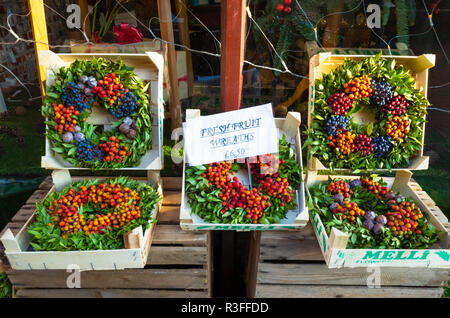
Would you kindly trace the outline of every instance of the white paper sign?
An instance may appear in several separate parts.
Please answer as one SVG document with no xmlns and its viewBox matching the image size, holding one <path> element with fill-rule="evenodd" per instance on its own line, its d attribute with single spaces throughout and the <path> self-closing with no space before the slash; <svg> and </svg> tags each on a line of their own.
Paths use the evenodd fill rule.
<svg viewBox="0 0 450 318">
<path fill-rule="evenodd" d="M 184 135 L 184 150 L 187 156 L 189 164 L 195 166 L 208 163 L 225 161 L 249 157 L 278 152 L 278 136 L 271 104 L 264 105 L 207 116 L 190 119 L 183 123 Z"/>
</svg>

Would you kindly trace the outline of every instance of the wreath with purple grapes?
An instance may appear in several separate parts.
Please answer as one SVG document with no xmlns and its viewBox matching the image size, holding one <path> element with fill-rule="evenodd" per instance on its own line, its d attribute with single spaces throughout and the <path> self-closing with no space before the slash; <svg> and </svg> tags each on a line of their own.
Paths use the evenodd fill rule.
<svg viewBox="0 0 450 318">
<path fill-rule="evenodd" d="M 146 92 L 148 88 L 141 79 L 137 77 L 131 68 L 123 64 L 123 60 L 111 61 L 101 58 L 88 61 L 75 61 L 67 68 L 63 67 L 56 72 L 54 84 L 47 88 L 45 101 L 41 111 L 46 120 L 46 135 L 52 146 L 52 150 L 74 166 L 96 169 L 132 167 L 138 165 L 141 158 L 151 148 L 152 140 L 152 117 L 149 96 Z M 93 107 L 102 107 L 112 114 L 113 122 L 107 130 L 104 126 L 88 123 L 87 119 L 91 115 Z"/>
<path fill-rule="evenodd" d="M 415 88 L 415 81 L 408 70 L 402 66 L 396 65 L 395 59 L 389 59 L 381 58 L 381 51 L 378 55 L 360 60 L 354 60 L 346 59 L 343 64 L 328 74 L 324 74 L 315 84 L 315 99 L 314 110 L 311 114 L 312 122 L 311 126 L 307 131 L 308 138 L 305 142 L 305 146 L 310 146 L 308 157 L 315 156 L 331 169 L 338 168 L 343 168 L 355 170 L 364 169 L 392 168 L 409 166 L 411 160 L 420 153 L 427 106 L 429 102 L 419 90 Z M 374 121 L 364 125 L 360 124 L 355 120 L 354 115 L 363 110 L 373 113 Z"/>
</svg>

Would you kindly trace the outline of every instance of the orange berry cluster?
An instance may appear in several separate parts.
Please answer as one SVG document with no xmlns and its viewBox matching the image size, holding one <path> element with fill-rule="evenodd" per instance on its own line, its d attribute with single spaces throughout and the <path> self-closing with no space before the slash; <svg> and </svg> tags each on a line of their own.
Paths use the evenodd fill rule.
<svg viewBox="0 0 450 318">
<path fill-rule="evenodd" d="M 334 195 L 335 194 L 341 194 L 346 198 L 350 198 L 351 194 L 353 193 L 349 186 L 348 187 L 348 183 L 343 180 L 338 180 L 340 181 L 332 182 L 331 182 L 327 188 L 327 191 Z"/>
<path fill-rule="evenodd" d="M 366 75 L 362 75 L 364 76 L 354 78 L 353 80 L 349 82 L 344 84 L 345 93 L 347 93 L 349 98 L 354 100 L 367 97 L 372 96 L 373 89 L 371 85 L 371 81 L 369 77 Z"/>
<path fill-rule="evenodd" d="M 55 129 L 58 133 L 62 134 L 64 132 L 73 132 L 75 125 L 77 125 L 77 116 L 80 114 L 78 110 L 75 110 L 74 106 L 63 107 L 65 105 L 53 103 L 52 105 L 54 113 L 54 119 L 56 123 Z"/>
<path fill-rule="evenodd" d="M 372 179 L 366 178 L 364 178 L 360 181 L 362 181 L 362 185 L 367 188 L 367 190 L 374 193 L 378 195 L 378 197 L 382 197 L 387 193 L 389 192 L 389 188 L 385 186 L 383 187 L 377 182 Z"/>
<path fill-rule="evenodd" d="M 124 157 L 129 155 L 130 157 L 131 153 L 126 145 L 120 145 L 120 139 L 117 138 L 113 136 L 111 136 L 108 142 L 100 143 L 99 147 L 102 151 L 104 154 L 103 161 L 107 162 L 110 161 L 114 161 L 120 163 L 121 163 Z"/>
<path fill-rule="evenodd" d="M 329 137 L 330 141 L 331 139 L 330 146 L 332 148 L 334 148 L 337 153 L 340 153 L 340 158 L 342 159 L 344 155 L 347 155 L 355 151 L 354 139 L 356 138 L 356 134 L 354 134 L 351 132 L 347 130 L 340 130 L 337 134 L 335 138 Z"/>
<path fill-rule="evenodd" d="M 403 141 L 405 137 L 409 132 L 409 121 L 407 117 L 405 116 L 394 116 L 393 118 L 386 122 L 386 134 L 392 138 L 394 142 L 398 140 L 401 142 Z"/>
<path fill-rule="evenodd" d="M 422 218 L 423 215 L 419 207 L 416 207 L 415 204 L 407 201 L 403 201 L 397 205 L 397 200 L 391 200 L 387 202 L 391 205 L 391 210 L 388 212 L 386 214 L 388 220 L 387 225 L 393 232 L 394 236 L 403 235 L 408 238 L 411 234 L 415 233 L 419 235 L 422 234 L 421 230 L 417 229 L 418 225 L 418 219 Z"/>
<path fill-rule="evenodd" d="M 260 192 L 263 188 L 265 192 L 272 197 L 280 199 L 281 201 L 280 205 L 284 207 L 284 202 L 291 202 L 292 198 L 292 195 L 294 191 L 293 189 L 289 189 L 289 183 L 287 179 L 278 177 L 276 178 L 266 177 L 264 181 L 260 182 L 261 183 L 259 187 Z"/>
<path fill-rule="evenodd" d="M 364 211 L 358 207 L 357 203 L 351 202 L 349 200 L 345 200 L 342 204 L 336 203 L 332 205 L 332 210 L 333 214 L 337 214 L 341 216 L 343 220 L 347 220 L 351 223 L 355 222 L 357 217 L 361 217 L 365 215 L 365 211 Z"/>
<path fill-rule="evenodd" d="M 97 86 L 93 89 L 93 93 L 97 94 L 101 98 L 107 98 L 109 105 L 113 105 L 117 100 L 119 98 L 124 99 L 124 93 L 128 93 L 129 89 L 124 89 L 123 84 L 120 83 L 120 78 L 116 77 L 115 73 L 110 73 L 102 79 L 98 81 Z"/>
<path fill-rule="evenodd" d="M 67 194 L 61 196 L 58 200 L 53 200 L 52 204 L 49 208 L 49 214 L 53 216 L 55 224 L 60 227 L 63 240 L 70 233 L 75 233 L 82 231 L 87 236 L 93 233 L 99 234 L 105 231 L 120 228 L 135 219 L 139 218 L 141 214 L 139 207 L 137 205 L 140 199 L 139 195 L 136 191 L 126 187 L 122 188 L 120 184 L 115 184 L 104 183 L 97 186 L 93 185 L 89 187 L 81 186 L 77 192 L 73 187 Z M 92 204 L 94 209 L 103 210 L 108 208 L 108 213 L 88 215 L 77 211 L 85 204 Z"/>
</svg>

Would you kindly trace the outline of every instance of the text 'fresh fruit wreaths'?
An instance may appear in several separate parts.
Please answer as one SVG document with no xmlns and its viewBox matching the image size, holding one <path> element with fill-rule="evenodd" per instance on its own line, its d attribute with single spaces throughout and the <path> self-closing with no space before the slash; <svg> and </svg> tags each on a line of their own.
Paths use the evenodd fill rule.
<svg viewBox="0 0 450 318">
<path fill-rule="evenodd" d="M 407 249 L 422 248 L 427 248 L 438 240 L 438 230 L 430 222 L 413 200 L 404 197 L 391 191 L 382 180 L 375 177 L 362 177 L 351 181 L 338 178 L 330 179 L 326 182 L 322 182 L 314 186 L 309 190 L 311 195 L 310 208 L 318 212 L 329 236 L 332 227 L 348 234 L 350 238 L 347 248 L 403 248 Z"/>
<path fill-rule="evenodd" d="M 396 59 L 387 59 L 381 58 L 381 53 L 376 56 L 360 60 L 352 60 L 346 59 L 342 65 L 315 82 L 315 91 L 314 110 L 311 114 L 312 124 L 307 133 L 309 137 L 304 144 L 312 147 L 308 156 L 316 156 L 331 168 L 367 169 L 405 167 L 409 166 L 411 159 L 420 154 L 426 111 L 426 107 L 429 103 L 422 93 L 416 88 L 414 79 L 409 72 L 402 66 L 396 66 Z M 355 121 L 353 116 L 361 110 L 373 113 L 375 120 L 365 125 L 360 125 Z"/>
<path fill-rule="evenodd" d="M 226 162 L 190 167 L 186 171 L 186 181 L 185 190 L 191 209 L 192 213 L 196 214 L 206 221 L 212 223 L 245 224 L 265 224 L 280 223 L 288 211 L 296 208 L 295 194 L 301 182 L 301 173 L 299 165 L 296 160 L 294 151 L 284 137 L 279 142 L 279 154 L 269 154 L 255 158 L 246 159 L 244 163 L 238 163 Z M 235 175 L 240 168 L 247 169 L 248 162 L 254 187 L 250 189 L 244 186 Z"/>
<path fill-rule="evenodd" d="M 117 249 L 124 248 L 123 235 L 141 225 L 144 233 L 149 226 L 149 221 L 154 221 L 152 215 L 156 205 L 161 199 L 159 194 L 149 185 L 124 177 L 119 177 L 102 181 L 96 180 L 86 180 L 74 183 L 60 192 L 51 192 L 44 201 L 36 203 L 36 221 L 29 226 L 29 232 L 33 239 L 31 244 L 35 250 L 49 251 L 54 250 L 94 250 Z"/>
<path fill-rule="evenodd" d="M 52 145 L 53 150 L 74 166 L 98 169 L 105 168 L 113 168 L 132 167 L 138 165 L 141 157 L 151 148 L 152 140 L 152 117 L 149 96 L 146 92 L 148 87 L 134 73 L 132 69 L 124 65 L 122 60 L 111 61 L 101 58 L 88 61 L 75 61 L 67 68 L 61 68 L 55 75 L 55 84 L 47 88 L 45 103 L 41 111 L 46 120 L 47 130 L 46 134 Z M 86 119 L 90 116 L 93 107 L 103 107 L 117 120 L 112 123 L 110 129 L 88 123 Z"/>
</svg>

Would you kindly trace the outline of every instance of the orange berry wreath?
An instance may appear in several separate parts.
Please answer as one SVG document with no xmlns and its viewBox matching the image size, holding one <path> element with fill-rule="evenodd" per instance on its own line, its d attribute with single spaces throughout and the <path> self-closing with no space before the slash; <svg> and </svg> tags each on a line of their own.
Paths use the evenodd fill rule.
<svg viewBox="0 0 450 318">
<path fill-rule="evenodd" d="M 314 155 L 331 168 L 368 169 L 405 167 L 409 166 L 409 161 L 420 153 L 426 109 L 429 103 L 420 91 L 415 88 L 415 80 L 404 67 L 395 65 L 395 59 L 390 60 L 382 58 L 379 53 L 377 56 L 359 60 L 352 60 L 346 59 L 343 64 L 328 74 L 324 74 L 315 84 L 315 93 L 314 110 L 311 114 L 312 125 L 307 132 L 309 138 L 305 141 L 305 145 L 311 146 L 309 156 Z M 364 109 L 373 113 L 375 120 L 365 125 L 359 125 L 354 119 L 354 115 Z"/>
<path fill-rule="evenodd" d="M 95 250 L 124 248 L 122 235 L 141 225 L 144 231 L 149 227 L 149 221 L 153 221 L 152 215 L 157 203 L 161 199 L 158 193 L 149 185 L 124 177 L 119 177 L 100 182 L 99 180 L 88 180 L 74 183 L 60 192 L 51 192 L 44 201 L 36 203 L 36 221 L 30 225 L 29 232 L 33 239 L 31 244 L 35 250 L 58 250 L 62 251 L 71 250 Z"/>
</svg>

